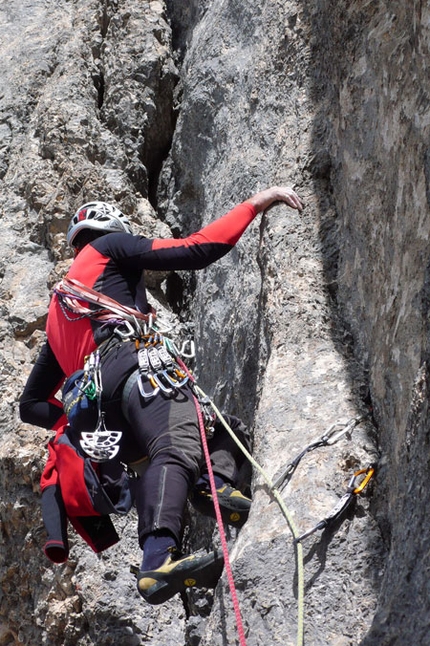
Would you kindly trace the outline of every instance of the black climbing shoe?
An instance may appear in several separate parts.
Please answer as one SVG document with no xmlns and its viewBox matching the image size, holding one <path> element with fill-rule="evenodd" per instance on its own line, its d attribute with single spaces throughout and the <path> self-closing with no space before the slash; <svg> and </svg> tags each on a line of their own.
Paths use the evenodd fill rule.
<svg viewBox="0 0 430 646">
<path fill-rule="evenodd" d="M 224 562 L 222 554 L 215 551 L 201 555 L 192 555 L 175 560 L 174 555 L 168 557 L 162 566 L 154 570 L 136 572 L 138 592 L 148 603 L 155 605 L 163 603 L 175 595 L 189 587 L 208 588 L 214 588 L 221 576 Z"/>
<path fill-rule="evenodd" d="M 218 500 L 223 521 L 229 525 L 238 528 L 242 527 L 248 518 L 249 513 L 252 501 L 236 489 L 227 484 L 217 490 Z M 196 510 L 205 515 L 216 518 L 213 497 L 209 490 L 195 488 L 190 497 L 190 501 Z"/>
</svg>

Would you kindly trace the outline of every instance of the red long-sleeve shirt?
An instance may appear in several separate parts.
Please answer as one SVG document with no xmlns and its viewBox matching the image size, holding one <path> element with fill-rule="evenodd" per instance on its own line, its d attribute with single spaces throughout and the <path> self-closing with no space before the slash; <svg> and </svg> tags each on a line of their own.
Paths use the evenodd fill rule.
<svg viewBox="0 0 430 646">
<path fill-rule="evenodd" d="M 124 233 L 112 233 L 102 236 L 84 247 L 74 261 L 67 275 L 129 307 L 135 307 L 137 285 L 141 282 L 143 270 L 188 270 L 201 269 L 216 261 L 230 251 L 257 214 L 256 209 L 247 201 L 234 208 L 225 215 L 188 237 L 179 239 L 149 239 Z M 59 427 L 63 421 L 61 404 L 52 398 L 64 379 L 83 366 L 84 358 L 96 348 L 94 333 L 98 324 L 86 318 L 63 312 L 58 297 L 54 294 L 50 304 L 46 330 L 48 339 L 32 371 L 20 401 L 20 414 L 23 421 L 47 428 Z"/>
<path fill-rule="evenodd" d="M 134 307 L 137 285 L 141 279 L 143 270 L 188 270 L 201 269 L 216 261 L 230 251 L 256 215 L 256 209 L 250 204 L 246 202 L 239 205 L 222 217 L 197 232 L 183 239 L 150 239 L 123 233 L 113 233 L 101 237 L 86 246 L 79 254 L 73 263 L 68 273 L 68 277 L 78 280 L 87 286 L 95 289 L 127 306 Z M 77 316 L 65 316 L 57 297 L 55 294 L 50 303 L 47 325 L 47 338 L 54 354 L 64 374 L 68 376 L 83 366 L 84 357 L 92 352 L 95 348 L 94 332 L 95 324 L 88 319 L 81 319 Z"/>
</svg>

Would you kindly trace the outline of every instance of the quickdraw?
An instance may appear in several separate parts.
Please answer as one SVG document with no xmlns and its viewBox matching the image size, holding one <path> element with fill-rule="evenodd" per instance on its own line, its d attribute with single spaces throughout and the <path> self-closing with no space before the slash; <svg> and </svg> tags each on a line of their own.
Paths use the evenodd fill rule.
<svg viewBox="0 0 430 646">
<path fill-rule="evenodd" d="M 180 367 L 177 361 L 177 350 L 173 342 L 168 343 L 161 333 L 155 333 L 135 340 L 136 348 L 138 352 L 138 373 L 137 380 L 139 391 L 142 397 L 149 400 L 161 391 L 167 394 L 172 394 L 175 390 L 183 387 L 189 380 L 189 376 Z"/>
<path fill-rule="evenodd" d="M 350 437 L 352 430 L 369 416 L 367 415 L 362 415 L 358 417 L 352 418 L 347 423 L 336 423 L 331 426 L 327 430 L 322 436 L 305 447 L 284 469 L 275 481 L 273 486 L 277 489 L 281 489 L 287 485 L 301 460 L 306 454 L 320 447 L 333 445 L 345 435 Z"/>
<path fill-rule="evenodd" d="M 345 494 L 340 499 L 328 515 L 318 522 L 316 526 L 294 539 L 294 543 L 299 543 L 317 531 L 325 528 L 334 522 L 346 511 L 357 495 L 363 491 L 373 476 L 375 471 L 375 465 L 371 464 L 365 469 L 361 469 L 355 472 L 351 478 Z"/>
<path fill-rule="evenodd" d="M 80 442 L 81 447 L 90 458 L 97 462 L 103 462 L 114 458 L 118 453 L 122 436 L 122 432 L 109 430 L 105 427 L 104 415 L 101 402 L 103 388 L 102 387 L 100 357 L 100 353 L 96 349 L 88 358 L 84 369 L 88 377 L 87 387 L 91 387 L 93 398 L 97 399 L 98 422 L 94 432 L 82 432 Z"/>
<path fill-rule="evenodd" d="M 367 418 L 368 414 L 349 419 L 347 423 L 336 423 L 329 427 L 322 436 L 305 447 L 284 469 L 273 484 L 273 488 L 280 491 L 288 483 L 301 460 L 306 454 L 320 447 L 333 445 L 345 436 L 351 437 L 351 433 L 355 427 Z M 346 492 L 327 516 L 318 523 L 315 527 L 294 539 L 294 543 L 299 543 L 303 540 L 317 531 L 326 527 L 340 517 L 346 510 L 352 502 L 357 494 L 362 492 L 374 474 L 375 469 L 375 465 L 371 465 L 366 469 L 361 469 L 355 472 L 351 478 Z M 359 484 L 357 484 L 359 478 L 364 475 Z"/>
</svg>

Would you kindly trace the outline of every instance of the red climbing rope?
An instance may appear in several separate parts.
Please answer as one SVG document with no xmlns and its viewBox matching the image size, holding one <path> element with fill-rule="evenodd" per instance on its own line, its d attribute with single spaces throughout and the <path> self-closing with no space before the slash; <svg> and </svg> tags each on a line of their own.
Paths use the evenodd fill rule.
<svg viewBox="0 0 430 646">
<path fill-rule="evenodd" d="M 219 531 L 224 559 L 224 563 L 236 618 L 239 641 L 241 646 L 246 646 L 246 642 L 241 614 L 229 557 L 227 542 L 217 494 L 207 441 L 203 418 L 198 399 L 194 397 L 197 412 L 198 416 L 203 449 L 207 466 L 210 484 Z"/>
</svg>

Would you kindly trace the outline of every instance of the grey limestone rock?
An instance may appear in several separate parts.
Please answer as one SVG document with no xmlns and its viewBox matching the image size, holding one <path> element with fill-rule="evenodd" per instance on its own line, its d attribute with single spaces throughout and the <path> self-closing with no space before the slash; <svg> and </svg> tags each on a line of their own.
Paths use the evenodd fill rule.
<svg viewBox="0 0 430 646">
<path fill-rule="evenodd" d="M 154 303 L 197 340 L 196 376 L 220 408 L 242 417 L 252 431 L 254 457 L 273 481 L 302 449 L 334 425 L 367 414 L 366 419 L 335 444 L 305 454 L 281 495 L 299 532 L 310 529 L 336 506 L 354 472 L 376 461 L 376 476 L 339 521 L 304 541 L 304 643 L 314 646 L 429 645 L 429 524 L 427 519 L 428 443 L 429 176 L 428 7 L 420 2 L 365 3 L 360 0 L 288 0 L 281 2 L 118 0 L 0 0 L 0 371 L 1 587 L 0 644 L 58 646 L 227 645 L 239 643 L 235 616 L 225 573 L 214 592 L 190 592 L 159 607 L 143 605 L 128 565 L 139 562 L 135 514 L 114 520 L 122 541 L 98 557 L 72 532 L 70 560 L 63 566 L 50 565 L 41 552 L 44 534 L 39 505 L 39 480 L 50 432 L 25 426 L 18 419 L 18 397 L 41 343 L 50 289 L 70 261 L 64 238 L 69 218 L 79 205 L 95 198 L 114 202 L 135 222 L 136 230 L 148 236 L 187 235 L 265 186 L 292 184 L 306 205 L 301 215 L 281 204 L 256 219 L 230 254 L 203 272 L 148 277 Z M 231 563 L 248 646 L 297 643 L 297 562 L 290 528 L 260 472 L 254 468 L 252 482 L 253 507 L 247 525 L 227 532 Z M 221 542 L 216 526 L 188 511 L 184 542 L 187 549 L 204 549 Z"/>
</svg>

